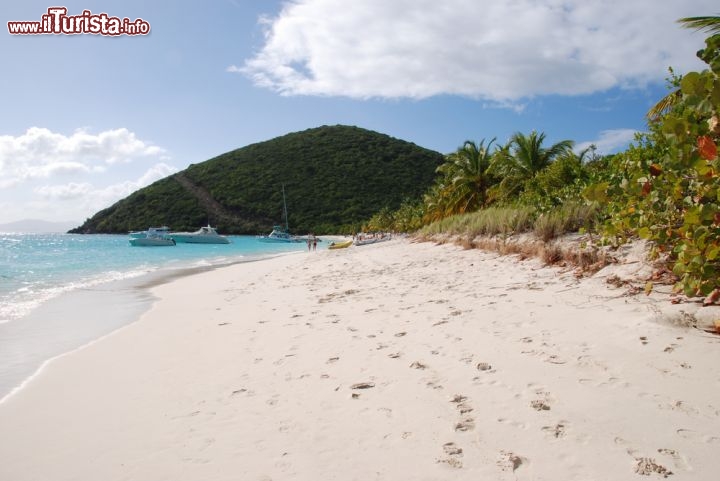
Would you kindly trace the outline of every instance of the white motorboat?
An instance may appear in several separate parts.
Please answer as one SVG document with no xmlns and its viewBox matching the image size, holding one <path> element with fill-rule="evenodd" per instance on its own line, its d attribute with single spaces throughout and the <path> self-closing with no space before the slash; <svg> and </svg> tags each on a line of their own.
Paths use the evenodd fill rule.
<svg viewBox="0 0 720 481">
<path fill-rule="evenodd" d="M 147 237 L 148 233 L 160 235 L 167 235 L 169 232 L 169 227 L 165 226 L 160 227 L 151 227 L 147 230 L 143 231 L 132 231 L 128 233 L 131 238 L 142 238 Z"/>
<path fill-rule="evenodd" d="M 211 244 L 229 244 L 230 240 L 225 236 L 218 234 L 215 228 L 207 225 L 194 232 L 171 232 L 168 234 L 175 242 L 182 243 Z"/>
<path fill-rule="evenodd" d="M 176 242 L 167 234 L 167 228 L 150 228 L 146 231 L 142 232 L 136 232 L 130 233 L 131 237 L 129 240 L 130 245 L 135 246 L 175 246 Z"/>
</svg>

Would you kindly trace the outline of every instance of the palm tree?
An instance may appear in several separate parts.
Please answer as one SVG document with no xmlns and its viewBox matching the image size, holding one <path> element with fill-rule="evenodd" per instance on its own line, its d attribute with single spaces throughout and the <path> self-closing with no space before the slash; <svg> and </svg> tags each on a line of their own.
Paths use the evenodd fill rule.
<svg viewBox="0 0 720 481">
<path fill-rule="evenodd" d="M 499 186 L 503 196 L 507 196 L 518 193 L 524 188 L 525 183 L 534 178 L 536 174 L 551 164 L 555 158 L 572 151 L 574 142 L 570 140 L 563 140 L 547 148 L 542 147 L 546 134 L 533 131 L 527 136 L 518 132 L 513 135 L 508 143 L 499 153 L 492 169 L 503 178 Z"/>
<path fill-rule="evenodd" d="M 444 199 L 443 193 L 447 188 L 439 178 L 431 187 L 424 197 L 423 201 L 425 209 L 425 212 L 423 220 L 427 223 L 438 221 L 446 217 L 446 202 Z"/>
<path fill-rule="evenodd" d="M 720 34 L 720 16 L 705 16 L 701 17 L 688 17 L 677 20 L 684 28 L 693 29 L 697 31 L 706 31 L 713 35 Z M 676 88 L 667 95 L 661 99 L 647 112 L 646 116 L 650 122 L 657 122 L 668 112 L 680 101 L 682 97 L 680 88 Z M 676 78 L 676 84 L 680 80 Z"/>
<path fill-rule="evenodd" d="M 484 206 L 487 202 L 487 191 L 492 184 L 493 180 L 488 170 L 492 162 L 493 155 L 492 146 L 496 139 L 494 138 L 485 146 L 485 138 L 478 143 L 468 140 L 453 153 L 447 156 L 445 163 L 436 170 L 443 175 L 441 182 L 443 186 L 440 190 L 444 201 L 445 215 L 449 215 L 474 211 Z"/>
</svg>

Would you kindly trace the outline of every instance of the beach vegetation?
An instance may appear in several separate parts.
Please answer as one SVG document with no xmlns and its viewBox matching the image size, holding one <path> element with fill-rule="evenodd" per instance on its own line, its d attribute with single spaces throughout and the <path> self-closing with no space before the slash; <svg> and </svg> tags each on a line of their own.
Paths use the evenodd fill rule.
<svg viewBox="0 0 720 481">
<path fill-rule="evenodd" d="M 636 236 L 650 240 L 654 246 L 654 255 L 666 257 L 678 281 L 675 287 L 687 295 L 708 295 L 720 287 L 720 161 L 716 152 L 720 138 L 720 33 L 706 38 L 706 47 L 698 52 L 698 56 L 709 67 L 701 72 L 691 72 L 671 80 L 672 100 L 652 114 L 648 133 L 638 137 L 637 144 L 615 158 L 611 165 L 613 173 L 605 183 L 595 187 L 594 198 L 605 200 L 608 217 L 605 233 L 619 243 Z M 688 22 L 694 29 L 697 23 Z"/>
<path fill-rule="evenodd" d="M 588 232 L 594 230 L 601 218 L 601 208 L 599 204 L 574 201 L 569 201 L 562 204 L 556 209 L 541 213 L 535 220 L 533 224 L 533 231 L 539 238 L 546 242 L 569 232 L 576 232 L 581 231 Z"/>
<path fill-rule="evenodd" d="M 449 234 L 473 238 L 479 236 L 509 235 L 531 231 L 535 217 L 535 209 L 527 206 L 520 206 L 516 207 L 490 207 L 468 214 L 459 214 L 444 218 L 424 226 L 420 231 L 421 235 Z"/>
<path fill-rule="evenodd" d="M 486 144 L 485 138 L 478 143 L 467 139 L 461 147 L 446 157 L 445 162 L 436 169 L 440 175 L 439 180 L 441 195 L 444 199 L 444 208 L 447 213 L 456 214 L 475 211 L 487 205 L 488 201 L 488 189 L 497 182 L 490 170 L 496 152 L 492 145 L 497 141 L 493 138 Z"/>
<path fill-rule="evenodd" d="M 651 241 L 653 256 L 660 262 L 664 261 L 677 280 L 676 289 L 690 296 L 701 295 L 720 297 L 720 160 L 717 153 L 720 140 L 720 17 L 692 17 L 678 20 L 685 27 L 709 32 L 705 47 L 696 54 L 708 66 L 705 70 L 678 76 L 670 69 L 669 93 L 647 112 L 648 131 L 636 134 L 634 141 L 624 152 L 599 157 L 594 146 L 575 154 L 572 141 L 562 141 L 544 148 L 545 134 L 533 131 L 528 135 L 515 133 L 508 143 L 489 152 L 490 162 L 483 164 L 484 184 L 461 184 L 476 189 L 474 198 L 467 194 L 455 197 L 453 173 L 462 172 L 456 165 L 461 156 L 473 151 L 465 147 L 486 145 L 467 142 L 456 152 L 446 157 L 435 182 L 424 196 L 425 224 L 418 232 L 422 236 L 457 236 L 465 246 L 489 246 L 524 255 L 535 247 L 522 248 L 513 243 L 499 242 L 496 236 L 531 231 L 545 244 L 542 256 L 548 263 L 569 257 L 552 240 L 566 232 L 596 233 L 602 244 L 617 245 L 640 237 Z M 594 264 L 599 261 L 596 251 L 583 248 L 577 251 L 581 264 Z"/>
<path fill-rule="evenodd" d="M 493 196 L 498 201 L 507 200 L 519 196 L 536 177 L 541 172 L 546 169 L 558 158 L 563 155 L 567 156 L 572 155 L 572 148 L 575 142 L 568 140 L 563 140 L 548 147 L 543 146 L 547 135 L 543 132 L 532 131 L 528 136 L 520 132 L 513 134 L 509 141 L 495 156 L 491 171 L 497 178 L 501 179 L 494 189 Z"/>
</svg>

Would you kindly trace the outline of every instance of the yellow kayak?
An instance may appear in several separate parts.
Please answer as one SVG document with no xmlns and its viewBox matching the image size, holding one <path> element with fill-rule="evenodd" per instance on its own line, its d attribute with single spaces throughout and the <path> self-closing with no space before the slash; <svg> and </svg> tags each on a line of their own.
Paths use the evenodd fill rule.
<svg viewBox="0 0 720 481">
<path fill-rule="evenodd" d="M 334 242 L 329 245 L 328 249 L 339 249 L 346 248 L 352 245 L 352 240 L 347 240 L 349 241 L 338 242 Z"/>
</svg>

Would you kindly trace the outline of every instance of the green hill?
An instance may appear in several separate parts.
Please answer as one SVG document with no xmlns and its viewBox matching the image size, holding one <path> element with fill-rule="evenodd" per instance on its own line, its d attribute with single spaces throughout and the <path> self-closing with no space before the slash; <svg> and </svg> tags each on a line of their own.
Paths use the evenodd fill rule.
<svg viewBox="0 0 720 481">
<path fill-rule="evenodd" d="M 137 191 L 98 213 L 71 232 L 78 233 L 122 233 L 165 224 L 175 230 L 193 230 L 209 222 L 225 234 L 253 234 L 269 232 L 273 225 L 282 222 L 282 185 L 285 189 L 291 231 L 301 234 L 312 232 L 319 234 L 350 232 L 384 207 L 396 209 L 405 199 L 418 199 L 433 182 L 436 167 L 444 160 L 441 154 L 383 134 L 351 126 L 324 126 L 282 136 L 271 140 L 250 145 L 191 166 L 184 170 Z"/>
</svg>

